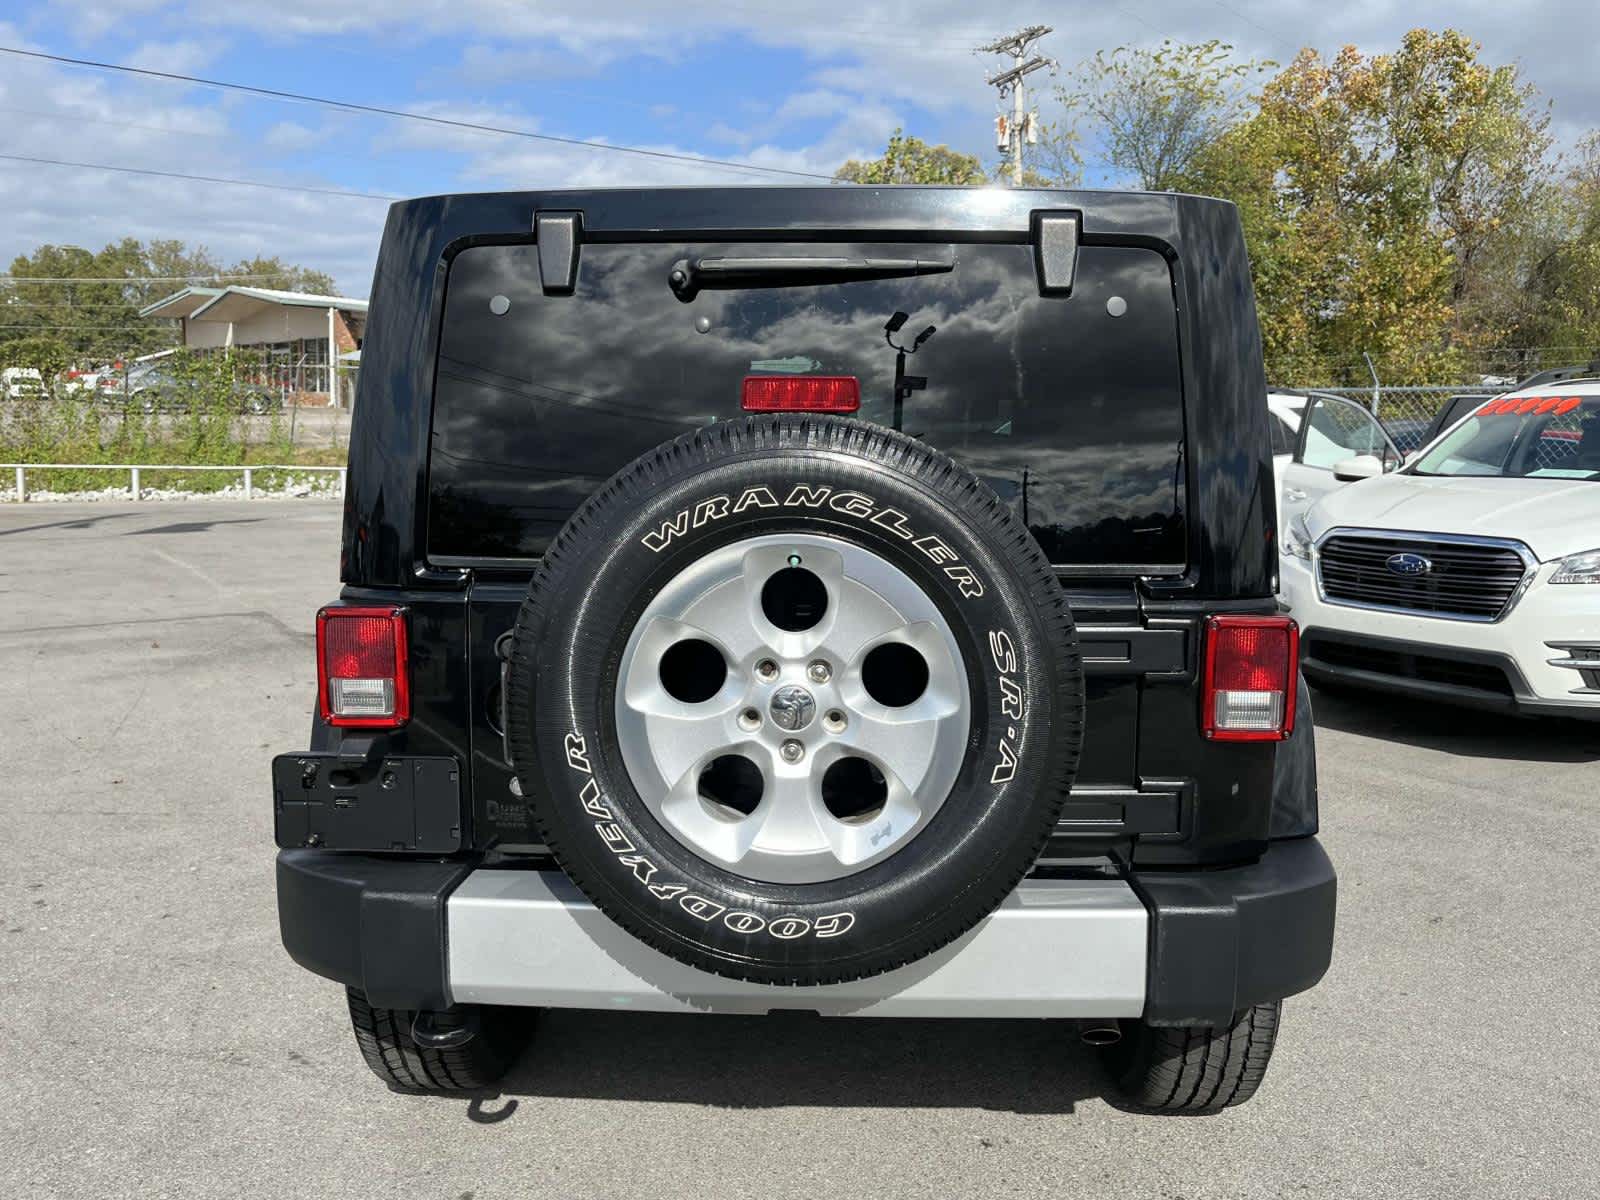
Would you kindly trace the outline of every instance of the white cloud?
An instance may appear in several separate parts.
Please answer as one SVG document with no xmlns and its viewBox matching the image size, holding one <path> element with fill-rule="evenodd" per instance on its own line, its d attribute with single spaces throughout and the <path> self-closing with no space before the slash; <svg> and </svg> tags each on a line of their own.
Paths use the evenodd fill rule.
<svg viewBox="0 0 1600 1200">
<path fill-rule="evenodd" d="M 171 238 L 206 245 L 223 258 L 273 253 L 333 273 L 343 289 L 365 294 L 386 206 L 373 201 L 247 188 L 37 164 L 0 161 L 0 209 L 7 217 L 0 229 L 0 262 L 48 243 L 84 245 L 94 250 L 120 237 Z M 261 162 L 257 146 L 231 133 L 227 111 L 210 97 L 154 83 L 127 82 L 15 58 L 0 79 L 0 106 L 58 113 L 65 119 L 22 119 L 9 123 L 5 152 L 28 157 L 135 166 L 157 170 L 263 180 L 291 185 L 339 186 L 331 181 Z M 0 29 L 8 45 L 24 44 L 13 30 Z"/>
<path fill-rule="evenodd" d="M 281 121 L 273 124 L 261 137 L 264 145 L 275 150 L 289 152 L 308 149 L 326 142 L 326 134 L 294 121 Z"/>
<path fill-rule="evenodd" d="M 854 97 L 834 90 L 816 89 L 788 96 L 779 107 L 774 118 L 780 122 L 839 116 L 849 112 L 856 102 Z"/>
<path fill-rule="evenodd" d="M 749 131 L 738 129 L 720 120 L 713 123 L 705 129 L 704 135 L 708 141 L 725 145 L 731 145 L 742 148 L 748 147 L 755 139 Z"/>
<path fill-rule="evenodd" d="M 971 47 L 1006 30 L 1009 23 L 957 0 L 823 0 L 798 8 L 778 0 L 743 0 L 738 7 L 685 5 L 679 0 L 622 0 L 588 8 L 539 0 L 391 0 L 382 5 L 335 4 L 324 0 L 275 0 L 270 4 L 219 4 L 212 0 L 56 0 L 55 9 L 71 14 L 72 35 L 86 42 L 142 24 L 191 40 L 244 32 L 280 43 L 307 36 L 338 35 L 348 41 L 463 36 L 483 40 L 465 56 L 464 69 L 485 78 L 547 79 L 583 72 L 603 75 L 629 56 L 673 59 L 708 39 L 739 36 L 818 59 L 816 86 L 859 96 L 911 102 L 939 113 L 975 106 L 986 112 L 994 95 L 982 78 L 993 61 L 972 55 Z M 1554 53 L 1561 37 L 1579 37 L 1594 24 L 1593 0 L 1419 0 L 1403 7 L 1377 0 L 1331 6 L 1306 0 L 1236 0 L 1196 5 L 1189 0 L 1131 0 L 1127 4 L 1082 6 L 1039 14 L 1059 27 L 1043 48 L 1068 64 L 1119 44 L 1217 37 L 1257 56 L 1286 60 L 1304 43 L 1331 52 L 1348 41 L 1370 51 L 1392 47 L 1409 26 L 1460 27 L 1483 41 L 1491 61 L 1521 60 L 1556 106 L 1559 120 L 1600 126 L 1600 77 L 1592 68 L 1592 45 Z"/>
<path fill-rule="evenodd" d="M 150 41 L 140 44 L 120 59 L 123 64 L 135 68 L 179 74 L 195 74 L 214 62 L 221 48 L 217 40 L 180 39 L 172 41 Z"/>
</svg>

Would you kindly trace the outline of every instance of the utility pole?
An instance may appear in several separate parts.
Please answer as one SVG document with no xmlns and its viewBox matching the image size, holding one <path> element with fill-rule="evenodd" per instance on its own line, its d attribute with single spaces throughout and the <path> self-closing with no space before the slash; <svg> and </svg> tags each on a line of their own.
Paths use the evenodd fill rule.
<svg viewBox="0 0 1600 1200">
<path fill-rule="evenodd" d="M 975 49 L 975 53 L 992 53 L 1012 56 L 1012 66 L 989 76 L 987 83 L 998 88 L 1002 99 L 1009 94 L 1013 100 L 1010 121 L 1003 115 L 996 119 L 997 148 L 1009 152 L 1012 162 L 1012 186 L 1021 188 L 1023 179 L 1023 144 L 1037 141 L 1037 115 L 1027 109 L 1024 78 L 1038 69 L 1057 66 L 1055 60 L 1041 55 L 1029 56 L 1033 45 L 1042 37 L 1052 32 L 1052 26 L 1034 25 Z"/>
</svg>

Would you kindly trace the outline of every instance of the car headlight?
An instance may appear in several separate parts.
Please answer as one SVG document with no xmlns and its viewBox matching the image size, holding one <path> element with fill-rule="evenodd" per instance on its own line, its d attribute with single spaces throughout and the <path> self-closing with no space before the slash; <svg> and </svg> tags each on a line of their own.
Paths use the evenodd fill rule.
<svg viewBox="0 0 1600 1200">
<path fill-rule="evenodd" d="M 1282 548 L 1284 553 L 1309 562 L 1312 558 L 1313 550 L 1313 541 L 1303 514 L 1293 517 L 1285 529 Z"/>
<path fill-rule="evenodd" d="M 1548 581 L 1553 584 L 1600 584 L 1600 548 L 1567 556 L 1561 560 L 1554 575 Z"/>
</svg>

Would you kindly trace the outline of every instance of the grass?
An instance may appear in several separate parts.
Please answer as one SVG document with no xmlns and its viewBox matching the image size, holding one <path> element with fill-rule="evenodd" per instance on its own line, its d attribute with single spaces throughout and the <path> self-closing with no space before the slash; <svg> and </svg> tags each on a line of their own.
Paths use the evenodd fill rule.
<svg viewBox="0 0 1600 1200">
<path fill-rule="evenodd" d="M 106 404 L 88 400 L 33 397 L 0 402 L 0 463 L 63 462 L 91 464 L 246 466 L 261 463 L 295 466 L 344 466 L 345 451 L 328 447 L 296 447 L 288 437 L 288 414 L 274 411 L 263 430 L 245 419 L 227 394 L 213 400 L 198 392 L 185 412 L 148 414 L 135 405 Z M 29 491 L 76 491 L 128 486 L 127 475 L 103 470 L 42 470 L 26 472 Z M 233 472 L 167 472 L 148 470 L 141 473 L 141 486 L 211 492 L 240 484 L 242 476 Z M 269 471 L 255 474 L 254 486 L 267 490 L 283 486 L 290 473 Z"/>
</svg>

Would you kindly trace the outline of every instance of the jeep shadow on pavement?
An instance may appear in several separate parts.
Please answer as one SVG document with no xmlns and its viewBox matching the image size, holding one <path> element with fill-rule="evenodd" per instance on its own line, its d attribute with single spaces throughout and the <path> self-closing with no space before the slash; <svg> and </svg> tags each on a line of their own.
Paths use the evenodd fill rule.
<svg viewBox="0 0 1600 1200">
<path fill-rule="evenodd" d="M 317 614 L 319 701 L 309 748 L 273 761 L 280 929 L 296 962 L 345 986 L 356 1039 L 370 1068 L 396 1090 L 490 1089 L 525 1049 L 537 1009 L 588 1009 L 1070 1021 L 1101 1052 L 1120 1102 L 1152 1112 L 1212 1112 L 1252 1096 L 1270 1060 L 1283 999 L 1317 983 L 1331 958 L 1336 878 L 1318 840 L 1314 747 L 1293 622 L 1276 612 L 1273 476 L 1256 317 L 1238 217 L 1231 204 L 1176 195 L 916 188 L 741 188 L 522 193 L 425 198 L 392 207 L 380 256 L 351 439 L 339 600 Z"/>
</svg>

